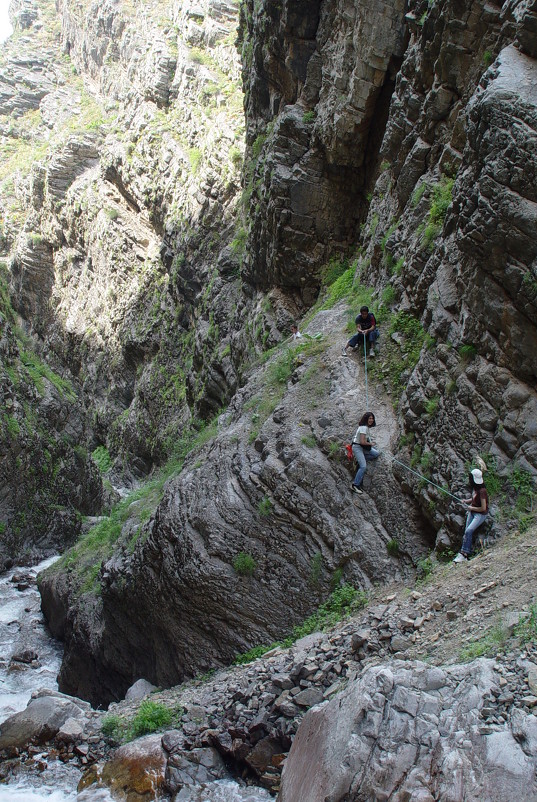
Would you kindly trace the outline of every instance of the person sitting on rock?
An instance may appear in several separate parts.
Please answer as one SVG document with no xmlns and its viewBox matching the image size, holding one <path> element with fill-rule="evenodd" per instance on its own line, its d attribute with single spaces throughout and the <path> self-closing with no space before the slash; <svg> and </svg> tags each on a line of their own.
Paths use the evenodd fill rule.
<svg viewBox="0 0 537 802">
<path fill-rule="evenodd" d="M 373 443 L 370 434 L 370 429 L 376 425 L 375 415 L 370 412 L 366 412 L 359 421 L 359 425 L 352 442 L 352 452 L 358 464 L 358 469 L 351 486 L 352 491 L 359 494 L 363 493 L 361 485 L 366 471 L 367 461 L 375 459 L 380 456 L 380 451 L 373 447 Z"/>
<path fill-rule="evenodd" d="M 472 552 L 473 536 L 475 532 L 484 522 L 487 518 L 489 509 L 487 491 L 484 485 L 483 475 L 482 471 L 476 468 L 470 472 L 470 484 L 473 492 L 471 498 L 464 499 L 464 503 L 468 505 L 468 511 L 461 549 L 452 562 L 458 563 L 466 561 Z"/>
<path fill-rule="evenodd" d="M 354 336 L 350 338 L 343 349 L 343 356 L 347 356 L 347 348 L 355 349 L 364 342 L 364 337 L 369 343 L 369 356 L 371 357 L 375 355 L 374 345 L 379 336 L 379 332 L 376 325 L 376 320 L 374 314 L 370 312 L 368 307 L 364 305 L 360 310 L 360 314 L 356 317 L 355 321 L 357 332 Z"/>
</svg>

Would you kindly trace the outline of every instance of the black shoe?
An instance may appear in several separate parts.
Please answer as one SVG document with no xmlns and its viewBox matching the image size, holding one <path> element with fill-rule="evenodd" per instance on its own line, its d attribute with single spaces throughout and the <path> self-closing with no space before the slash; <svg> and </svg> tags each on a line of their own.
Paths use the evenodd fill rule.
<svg viewBox="0 0 537 802">
<path fill-rule="evenodd" d="M 363 494 L 363 489 L 362 491 L 361 487 L 351 484 L 351 488 L 352 492 L 359 494 Z"/>
</svg>

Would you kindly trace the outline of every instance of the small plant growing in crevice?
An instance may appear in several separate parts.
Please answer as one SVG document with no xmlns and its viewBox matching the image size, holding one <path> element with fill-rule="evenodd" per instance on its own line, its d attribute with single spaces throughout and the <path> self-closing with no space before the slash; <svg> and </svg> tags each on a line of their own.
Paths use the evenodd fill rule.
<svg viewBox="0 0 537 802">
<path fill-rule="evenodd" d="M 479 639 L 469 644 L 461 649 L 460 656 L 461 661 L 466 662 L 470 661 L 482 656 L 491 656 L 497 652 L 503 650 L 508 640 L 509 634 L 507 629 L 500 619 L 495 626 L 486 631 L 484 635 Z"/>
<path fill-rule="evenodd" d="M 463 362 L 470 362 L 476 357 L 477 353 L 477 348 L 472 344 L 464 344 L 459 347 L 458 351 L 461 358 Z"/>
<path fill-rule="evenodd" d="M 330 441 L 328 448 L 328 458 L 333 459 L 337 458 L 338 454 L 340 453 L 341 447 L 340 442 L 336 441 Z"/>
<path fill-rule="evenodd" d="M 330 586 L 333 591 L 342 584 L 343 578 L 343 572 L 342 568 L 336 568 L 333 573 L 330 580 Z"/>
<path fill-rule="evenodd" d="M 439 396 L 435 396 L 425 401 L 425 410 L 428 416 L 433 416 L 437 412 L 439 405 L 440 400 Z"/>
<path fill-rule="evenodd" d="M 260 516 L 265 517 L 269 516 L 272 511 L 272 503 L 270 499 L 266 496 L 258 503 L 258 512 Z"/>
<path fill-rule="evenodd" d="M 423 231 L 422 238 L 422 244 L 431 251 L 434 247 L 434 243 L 442 228 L 449 205 L 451 204 L 454 179 L 446 176 L 443 176 L 440 182 L 434 185 L 432 189 L 432 197 L 428 220 Z"/>
<path fill-rule="evenodd" d="M 537 603 L 533 603 L 530 608 L 529 615 L 521 617 L 521 618 L 514 631 L 516 636 L 520 639 L 523 644 L 531 642 L 537 642 Z"/>
<path fill-rule="evenodd" d="M 254 574 L 257 564 L 254 558 L 248 552 L 240 552 L 235 557 L 233 561 L 233 567 L 237 574 L 244 576 L 251 576 Z"/>
<path fill-rule="evenodd" d="M 394 287 L 391 284 L 385 287 L 382 293 L 382 303 L 386 306 L 391 306 L 394 304 L 396 295 Z"/>
<path fill-rule="evenodd" d="M 140 705 L 139 709 L 132 718 L 115 715 L 106 716 L 102 721 L 101 728 L 103 735 L 118 743 L 127 742 L 144 735 L 160 731 L 170 726 L 179 726 L 181 717 L 184 713 L 184 709 L 180 706 L 170 708 L 161 703 L 146 699 Z"/>
<path fill-rule="evenodd" d="M 419 559 L 416 565 L 416 572 L 418 581 L 425 582 L 429 577 L 432 573 L 434 569 L 433 563 L 430 557 Z"/>
<path fill-rule="evenodd" d="M 262 656 L 270 650 L 276 647 L 283 647 L 288 648 L 297 640 L 316 631 L 322 631 L 334 625 L 347 615 L 364 607 L 367 602 L 367 595 L 364 591 L 358 590 L 352 586 L 346 584 L 337 587 L 317 610 L 302 623 L 293 627 L 291 633 L 285 639 L 266 645 L 259 645 L 254 647 L 247 652 L 236 656 L 234 663 L 238 665 L 247 663 Z"/>
<path fill-rule="evenodd" d="M 112 460 L 108 450 L 105 446 L 98 446 L 92 453 L 92 457 L 94 461 L 97 465 L 101 473 L 106 473 L 110 468 L 112 464 Z"/>
<path fill-rule="evenodd" d="M 134 737 L 137 737 L 155 732 L 166 727 L 171 724 L 173 716 L 171 711 L 162 704 L 148 700 L 144 700 L 141 704 L 139 709 L 132 721 L 130 730 Z"/>
<path fill-rule="evenodd" d="M 323 561 L 321 552 L 319 551 L 314 554 L 311 560 L 310 581 L 312 585 L 317 586 L 319 583 L 321 577 L 323 565 Z"/>
<path fill-rule="evenodd" d="M 392 539 L 387 542 L 386 546 L 388 554 L 391 556 L 397 557 L 400 552 L 400 547 L 398 542 L 396 539 Z"/>
</svg>

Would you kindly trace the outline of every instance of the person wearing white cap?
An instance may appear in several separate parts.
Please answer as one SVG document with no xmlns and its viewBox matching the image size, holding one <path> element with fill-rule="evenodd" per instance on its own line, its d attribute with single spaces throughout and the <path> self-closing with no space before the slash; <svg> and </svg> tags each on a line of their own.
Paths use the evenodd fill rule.
<svg viewBox="0 0 537 802">
<path fill-rule="evenodd" d="M 487 517 L 489 509 L 488 504 L 488 497 L 483 478 L 483 474 L 481 470 L 476 468 L 470 471 L 470 482 L 473 493 L 471 498 L 464 499 L 464 503 L 468 505 L 468 511 L 466 521 L 466 525 L 460 552 L 456 556 L 452 562 L 458 563 L 466 561 L 471 553 L 472 549 L 473 536 L 476 530 L 483 524 Z"/>
</svg>

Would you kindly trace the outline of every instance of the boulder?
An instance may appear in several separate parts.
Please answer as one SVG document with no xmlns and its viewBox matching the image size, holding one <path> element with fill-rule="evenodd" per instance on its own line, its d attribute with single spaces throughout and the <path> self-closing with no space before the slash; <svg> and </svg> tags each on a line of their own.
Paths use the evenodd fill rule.
<svg viewBox="0 0 537 802">
<path fill-rule="evenodd" d="M 491 661 L 481 659 L 470 665 L 449 667 L 443 673 L 417 662 L 393 664 L 368 668 L 333 700 L 308 711 L 301 722 L 284 768 L 279 802 L 320 802 L 367 798 L 427 800 L 463 798 L 469 802 L 509 802 L 513 794 L 525 799 L 537 798 L 536 764 L 537 749 L 534 741 L 515 739 L 508 730 L 490 733 L 480 729 L 480 710 L 496 685 Z M 518 730 L 530 734 L 534 716 L 521 714 Z"/>
<path fill-rule="evenodd" d="M 26 709 L 10 717 L 0 725 L 0 750 L 23 749 L 31 743 L 43 744 L 53 739 L 68 719 L 79 719 L 84 716 L 84 712 L 74 701 L 54 696 L 44 696 L 30 701 Z"/>
</svg>

